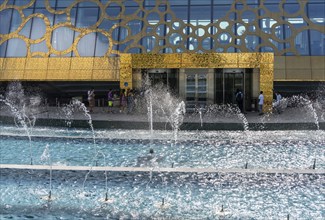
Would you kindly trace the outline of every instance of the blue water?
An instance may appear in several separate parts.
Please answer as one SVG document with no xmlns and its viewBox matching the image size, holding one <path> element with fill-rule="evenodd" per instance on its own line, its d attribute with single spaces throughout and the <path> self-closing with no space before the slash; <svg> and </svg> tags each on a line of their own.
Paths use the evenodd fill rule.
<svg viewBox="0 0 325 220">
<path fill-rule="evenodd" d="M 222 204 L 227 214 L 227 219 L 285 219 L 289 213 L 292 219 L 325 219 L 324 204 L 325 195 L 323 185 L 325 181 L 324 175 L 307 175 L 289 174 L 285 175 L 247 174 L 197 174 L 157 173 L 152 174 L 146 173 L 108 173 L 108 197 L 111 203 L 103 203 L 102 201 L 105 196 L 105 180 L 103 172 L 92 172 L 86 184 L 83 192 L 82 185 L 84 178 L 85 172 L 53 171 L 52 202 L 46 201 L 40 198 L 48 195 L 49 177 L 49 171 L 15 171 L 3 170 L 1 174 L 0 187 L 1 204 L 0 209 L 1 216 L 11 217 L 15 219 L 27 218 L 26 215 L 38 219 L 218 219 Z M 166 207 L 161 208 L 163 197 Z"/>
<path fill-rule="evenodd" d="M 143 165 L 140 159 L 147 156 L 150 148 L 154 149 L 155 163 L 150 166 L 161 167 L 169 167 L 173 166 L 182 167 L 207 168 L 243 168 L 246 162 L 250 168 L 263 168 L 268 169 L 273 168 L 306 169 L 312 167 L 315 159 L 317 164 L 316 169 L 325 169 L 325 148 L 324 142 L 320 139 L 292 139 L 273 137 L 274 139 L 257 140 L 241 139 L 244 132 L 235 134 L 239 137 L 234 137 L 232 133 L 228 132 L 219 137 L 205 137 L 202 139 L 186 139 L 175 141 L 168 139 L 156 139 L 151 141 L 150 139 L 117 139 L 123 137 L 123 135 L 116 135 L 112 138 L 98 137 L 95 141 L 89 136 L 84 135 L 74 136 L 56 136 L 48 137 L 36 136 L 32 137 L 31 146 L 26 136 L 13 136 L 1 135 L 0 152 L 1 152 L 0 161 L 3 164 L 30 164 L 31 154 L 33 160 L 33 164 L 48 164 L 48 162 L 40 159 L 47 145 L 50 153 L 51 164 L 55 165 L 78 166 L 123 166 L 127 167 L 138 166 L 149 166 L 148 163 Z M 258 135 L 263 137 L 263 133 Z"/>
<path fill-rule="evenodd" d="M 212 174 L 198 173 L 125 172 L 79 171 L 53 171 L 50 181 L 50 170 L 30 170 L 0 169 L 0 219 L 264 219 L 287 219 L 287 214 L 292 219 L 325 219 L 325 192 L 324 188 L 325 174 L 312 174 L 216 173 Z M 33 164 L 45 164 L 73 166 L 123 166 L 130 167 L 141 166 L 164 167 L 184 167 L 207 168 L 243 168 L 246 162 L 249 168 L 266 168 L 311 169 L 316 158 L 316 168 L 319 172 L 325 168 L 324 131 L 316 131 L 212 132 L 180 132 L 175 142 L 173 132 L 155 131 L 152 137 L 148 131 L 111 131 L 99 130 L 95 132 L 95 141 L 90 130 L 42 128 L 32 129 L 31 144 L 23 130 L 10 127 L 1 127 L 0 136 L 0 164 L 30 164 L 30 149 L 32 152 Z M 149 163 L 139 163 L 139 159 L 147 156 L 150 148 L 154 149 L 156 159 Z M 46 201 L 52 182 L 51 192 L 53 201 Z M 49 149 L 49 156 L 45 161 L 43 157 L 45 149 Z M 110 203 L 102 203 L 107 193 Z M 220 213 L 222 205 L 225 212 Z M 161 205 L 164 198 L 164 206 Z"/>
</svg>

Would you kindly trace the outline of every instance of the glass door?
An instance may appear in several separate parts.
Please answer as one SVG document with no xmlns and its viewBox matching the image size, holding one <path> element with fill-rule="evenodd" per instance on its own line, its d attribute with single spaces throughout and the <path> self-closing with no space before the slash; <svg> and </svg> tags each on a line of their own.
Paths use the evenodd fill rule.
<svg viewBox="0 0 325 220">
<path fill-rule="evenodd" d="M 235 96 L 237 89 L 241 90 L 243 93 L 244 94 L 245 94 L 244 87 L 244 74 L 243 72 L 237 73 L 229 73 L 225 72 L 224 77 L 224 86 L 225 84 L 224 93 L 224 102 L 227 103 L 236 104 L 236 100 Z"/>
<path fill-rule="evenodd" d="M 197 108 L 203 108 L 206 106 L 207 100 L 207 74 L 203 73 L 187 73 L 186 76 L 186 108 L 188 112 L 193 112 Z"/>
</svg>

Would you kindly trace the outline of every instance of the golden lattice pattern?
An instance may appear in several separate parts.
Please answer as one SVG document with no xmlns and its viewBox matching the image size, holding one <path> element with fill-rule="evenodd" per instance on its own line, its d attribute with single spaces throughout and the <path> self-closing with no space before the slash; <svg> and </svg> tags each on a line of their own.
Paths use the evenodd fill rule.
<svg viewBox="0 0 325 220">
<path fill-rule="evenodd" d="M 307 17 L 306 10 L 307 0 L 297 1 L 299 8 L 294 14 L 290 14 L 284 10 L 285 0 L 280 1 L 279 6 L 279 12 L 275 12 L 271 11 L 264 5 L 264 1 L 260 1 L 260 5 L 255 8 L 251 7 L 244 0 L 234 0 L 230 9 L 225 16 L 207 25 L 194 25 L 177 18 L 177 14 L 172 11 L 168 0 L 157 0 L 155 7 L 149 8 L 144 6 L 144 0 L 112 0 L 103 3 L 98 0 L 75 0 L 72 4 L 65 8 L 56 10 L 51 7 L 49 0 L 44 0 L 44 2 L 47 12 L 57 15 L 62 15 L 66 16 L 66 21 L 57 23 L 51 25 L 50 20 L 45 14 L 39 13 L 35 13 L 25 16 L 24 10 L 28 8 L 33 8 L 36 0 L 25 0 L 26 4 L 17 6 L 9 4 L 9 0 L 4 0 L 0 7 L 0 13 L 8 9 L 12 9 L 19 13 L 21 20 L 19 27 L 15 30 L 7 34 L 0 34 L 0 45 L 11 39 L 18 38 L 25 42 L 27 49 L 27 57 L 38 57 L 63 56 L 72 53 L 77 57 L 81 56 L 78 50 L 78 43 L 86 36 L 91 33 L 100 33 L 107 38 L 108 48 L 104 56 L 108 58 L 111 54 L 128 53 L 134 49 L 139 49 L 140 53 L 163 53 L 167 51 L 170 53 L 185 53 L 192 52 L 196 53 L 215 52 L 226 52 L 231 48 L 237 48 L 238 52 L 257 52 L 263 47 L 267 47 L 272 48 L 275 55 L 284 55 L 288 53 L 299 56 L 299 52 L 295 46 L 295 38 L 304 31 L 309 30 L 315 30 L 325 34 L 325 29 L 324 25 L 314 23 Z M 71 10 L 79 4 L 87 2 L 97 5 L 100 12 L 97 22 L 86 27 L 77 27 L 71 23 Z M 69 48 L 62 50 L 55 49 L 51 42 L 51 37 L 56 30 L 63 27 L 67 28 L 77 33 Z M 44 35 L 36 39 L 32 39 L 25 36 L 20 33 L 32 18 L 42 19 L 46 28 Z M 275 35 L 276 28 L 284 24 L 286 28 L 290 28 L 291 36 L 284 39 L 280 39 Z M 248 48 L 245 40 L 247 36 L 255 36 L 262 40 L 253 50 Z M 259 28 L 259 22 L 263 19 L 271 19 L 275 23 L 267 33 Z M 286 18 L 303 18 L 305 25 L 297 27 L 286 20 Z M 140 21 L 142 24 L 142 29 L 133 34 L 129 24 L 134 21 Z M 31 51 L 32 45 L 41 44 L 45 44 L 47 48 L 47 52 Z M 220 43 L 216 38 L 221 34 L 225 34 L 233 39 L 226 44 Z M 115 23 L 113 27 L 108 30 L 100 28 L 100 24 L 108 20 Z M 120 8 L 120 13 L 111 16 L 106 10 L 113 5 Z M 114 34 L 118 28 L 128 34 L 122 39 L 115 39 Z M 247 24 L 242 18 L 245 13 L 250 13 L 255 19 Z M 144 39 L 148 39 L 154 43 L 152 48 L 147 48 L 140 43 Z M 135 7 L 132 13 L 126 13 L 126 2 L 132 2 Z M 207 39 L 211 39 L 213 43 L 211 43 L 212 48 L 205 48 L 203 42 Z M 148 22 L 147 17 L 154 15 L 159 21 L 155 23 Z M 277 43 L 288 45 L 285 49 L 279 50 L 276 46 Z M 241 30 L 240 36 L 236 35 L 233 30 L 237 28 Z M 187 44 L 191 44 L 194 40 L 197 45 L 187 48 Z M 236 19 L 231 19 L 232 13 L 236 13 Z M 170 39 L 178 39 L 177 45 Z M 165 33 L 161 34 L 162 25 L 165 29 Z M 236 4 L 241 4 L 241 9 L 236 8 Z M 216 34 L 211 34 L 212 28 Z M 124 45 L 117 49 L 119 45 Z M 168 21 L 164 18 L 168 17 Z M 263 11 L 262 16 L 260 11 Z"/>
</svg>

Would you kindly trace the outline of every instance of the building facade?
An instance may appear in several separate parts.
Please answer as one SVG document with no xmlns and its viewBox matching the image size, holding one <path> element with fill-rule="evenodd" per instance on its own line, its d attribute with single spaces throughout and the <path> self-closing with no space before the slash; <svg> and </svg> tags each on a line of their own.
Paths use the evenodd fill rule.
<svg viewBox="0 0 325 220">
<path fill-rule="evenodd" d="M 189 108 L 216 103 L 235 103 L 235 90 L 241 89 L 245 95 L 245 107 L 248 111 L 255 102 L 260 90 L 264 91 L 268 105 L 272 101 L 273 89 L 277 90 L 286 95 L 301 93 L 311 93 L 323 86 L 325 81 L 325 1 L 319 0 L 158 0 L 0 0 L 0 78 L 3 87 L 8 81 L 17 80 L 41 87 L 50 98 L 60 95 L 69 97 L 83 95 L 91 85 L 103 96 L 110 87 L 131 88 L 141 88 L 144 75 L 148 75 L 154 83 L 159 82 L 164 83 L 185 100 Z"/>
</svg>

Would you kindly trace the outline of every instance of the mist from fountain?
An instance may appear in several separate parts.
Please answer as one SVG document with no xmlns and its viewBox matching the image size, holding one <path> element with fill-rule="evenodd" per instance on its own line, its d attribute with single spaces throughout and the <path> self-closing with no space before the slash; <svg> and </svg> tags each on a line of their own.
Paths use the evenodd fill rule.
<svg viewBox="0 0 325 220">
<path fill-rule="evenodd" d="M 307 110 L 307 114 L 311 114 L 312 118 L 313 117 L 315 125 L 317 130 L 319 130 L 319 120 L 316 109 L 314 106 L 314 102 L 312 102 L 308 96 L 305 96 L 300 95 L 296 96 L 293 96 L 289 98 L 288 104 L 295 107 L 300 108 L 306 108 Z"/>
<path fill-rule="evenodd" d="M 43 197 L 43 199 L 48 200 L 50 201 L 54 199 L 52 196 L 52 163 L 51 159 L 50 150 L 49 144 L 47 144 L 42 154 L 40 159 L 41 159 L 42 162 L 47 163 L 48 163 L 50 172 L 49 181 L 49 193 L 47 197 Z"/>
<path fill-rule="evenodd" d="M 21 126 L 24 130 L 29 140 L 30 159 L 30 163 L 32 166 L 33 162 L 31 132 L 32 128 L 35 126 L 36 120 L 36 113 L 40 106 L 41 102 L 41 97 L 38 95 L 33 95 L 35 96 L 25 94 L 25 92 L 20 82 L 10 82 L 6 91 L 5 97 L 0 97 L 0 101 L 10 108 L 10 112 L 14 118 L 15 124 L 17 127 Z"/>
<path fill-rule="evenodd" d="M 87 119 L 87 122 L 91 130 L 93 142 L 93 147 L 95 150 L 95 154 L 92 160 L 92 165 L 91 167 L 85 176 L 84 180 L 82 185 L 83 193 L 85 193 L 85 185 L 89 175 L 92 170 L 94 166 L 98 166 L 98 158 L 100 154 L 103 158 L 104 164 L 102 165 L 106 166 L 106 156 L 99 148 L 96 144 L 96 136 L 93 124 L 91 115 L 88 110 L 84 103 L 83 103 L 78 100 L 73 100 L 68 104 L 63 106 L 62 109 L 65 114 L 66 118 L 66 122 L 69 127 L 71 126 L 75 113 L 76 115 L 80 110 Z M 105 176 L 105 179 L 106 183 L 105 187 L 106 191 L 105 199 L 103 199 L 103 202 L 108 202 L 109 200 L 107 196 L 108 188 L 107 182 L 108 178 L 107 175 L 107 171 L 104 172 Z"/>
</svg>

